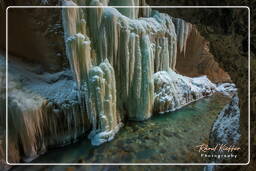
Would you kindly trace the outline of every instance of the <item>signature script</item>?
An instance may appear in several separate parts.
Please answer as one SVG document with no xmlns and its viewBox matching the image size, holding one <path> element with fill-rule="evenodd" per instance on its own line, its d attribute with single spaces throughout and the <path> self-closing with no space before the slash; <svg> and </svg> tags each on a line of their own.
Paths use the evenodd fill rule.
<svg viewBox="0 0 256 171">
<path fill-rule="evenodd" d="M 233 145 L 221 144 L 217 144 L 217 145 L 213 147 L 209 147 L 209 145 L 207 144 L 202 144 L 195 147 L 198 148 L 198 151 L 201 152 L 217 151 L 222 152 L 226 151 L 227 152 L 239 151 L 241 148 L 237 146 Z"/>
</svg>

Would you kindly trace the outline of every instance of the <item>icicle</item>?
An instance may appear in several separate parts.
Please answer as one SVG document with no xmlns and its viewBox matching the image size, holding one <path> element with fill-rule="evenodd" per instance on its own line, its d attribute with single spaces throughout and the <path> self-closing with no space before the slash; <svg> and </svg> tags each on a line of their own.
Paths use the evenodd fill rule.
<svg viewBox="0 0 256 171">
<path fill-rule="evenodd" d="M 109 63 L 107 59 L 103 63 L 90 69 L 89 74 L 89 79 L 84 88 L 89 90 L 86 90 L 87 94 L 87 100 L 88 116 L 93 127 L 91 132 L 89 136 L 93 145 L 99 145 L 105 142 L 112 140 L 119 129 L 122 125 L 120 121 L 120 117 L 118 115 L 116 111 L 116 99 L 115 76 L 114 71 L 112 67 Z"/>
</svg>

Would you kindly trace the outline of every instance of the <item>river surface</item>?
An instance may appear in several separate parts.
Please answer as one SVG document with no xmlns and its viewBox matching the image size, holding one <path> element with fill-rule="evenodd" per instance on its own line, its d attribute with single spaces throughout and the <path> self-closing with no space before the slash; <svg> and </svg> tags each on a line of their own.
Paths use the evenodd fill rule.
<svg viewBox="0 0 256 171">
<path fill-rule="evenodd" d="M 112 141 L 101 145 L 102 146 L 92 146 L 89 140 L 85 138 L 74 144 L 61 148 L 51 150 L 33 161 L 33 163 L 193 163 L 205 162 L 206 160 L 201 157 L 196 146 L 204 143 L 208 144 L 208 140 L 211 127 L 218 114 L 223 108 L 227 104 L 230 102 L 230 98 L 224 96 L 219 94 L 214 95 L 192 103 L 176 111 L 154 116 L 149 120 L 141 122 L 129 122 L 123 127 Z M 20 170 L 21 167 L 14 167 L 13 170 Z M 46 166 L 50 168 L 55 166 Z M 22 167 L 22 170 L 26 169 Z M 25 167 L 29 170 L 29 167 Z"/>
</svg>

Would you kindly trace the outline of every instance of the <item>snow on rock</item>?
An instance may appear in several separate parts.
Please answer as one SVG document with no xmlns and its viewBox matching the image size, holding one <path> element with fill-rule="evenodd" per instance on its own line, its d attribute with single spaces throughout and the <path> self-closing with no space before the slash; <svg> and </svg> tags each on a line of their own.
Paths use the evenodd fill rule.
<svg viewBox="0 0 256 171">
<path fill-rule="evenodd" d="M 220 83 L 222 84 L 218 84 L 217 87 L 217 91 L 227 96 L 228 96 L 232 97 L 237 90 L 236 85 L 233 83 Z"/>
<path fill-rule="evenodd" d="M 31 66 L 11 57 L 9 58 L 8 87 L 8 116 L 9 126 L 8 130 L 10 134 L 8 138 L 9 148 L 9 162 L 18 162 L 21 160 L 28 162 L 45 152 L 48 148 L 61 146 L 75 142 L 80 136 L 84 136 L 90 125 L 85 111 L 79 101 L 75 82 L 72 78 L 70 71 L 63 71 L 56 73 L 43 73 L 37 74 L 33 71 L 37 69 L 37 65 Z"/>
<path fill-rule="evenodd" d="M 157 113 L 162 113 L 164 112 L 173 111 L 182 107 L 188 104 L 205 96 L 211 95 L 216 89 L 216 87 L 206 76 L 191 78 L 177 74 L 177 73 L 171 70 L 167 70 L 169 71 L 160 71 L 154 74 L 153 78 L 154 78 L 155 95 L 154 106 L 154 112 Z"/>
<path fill-rule="evenodd" d="M 239 123 L 240 118 L 239 99 L 237 94 L 235 94 L 232 98 L 230 104 L 226 105 L 222 111 L 219 114 L 212 127 L 211 133 L 210 136 L 210 144 L 214 145 L 219 144 L 228 144 L 233 145 L 237 144 L 240 138 L 240 121 Z"/>
</svg>

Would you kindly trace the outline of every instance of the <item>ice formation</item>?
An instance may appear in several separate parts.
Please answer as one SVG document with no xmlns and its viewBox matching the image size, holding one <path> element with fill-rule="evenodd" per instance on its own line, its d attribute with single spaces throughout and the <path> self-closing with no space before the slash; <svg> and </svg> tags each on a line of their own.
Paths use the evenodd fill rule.
<svg viewBox="0 0 256 171">
<path fill-rule="evenodd" d="M 48 73 L 38 74 L 31 70 L 31 66 L 27 66 L 21 62 L 17 64 L 9 64 L 9 130 L 10 134 L 9 138 L 10 162 L 17 162 L 21 160 L 30 161 L 51 147 L 61 146 L 76 141 L 80 136 L 84 136 L 91 128 L 89 136 L 93 145 L 99 145 L 105 142 L 112 140 L 122 125 L 122 121 L 126 119 L 138 121 L 142 121 L 151 117 L 153 113 L 161 113 L 174 110 L 210 94 L 215 91 L 227 91 L 219 86 L 218 88 L 205 77 L 190 78 L 181 75 L 176 72 L 177 53 L 186 53 L 187 42 L 192 26 L 183 20 L 174 18 L 149 8 L 100 8 L 109 5 L 146 5 L 145 0 L 126 0 L 122 1 L 112 0 L 71 1 L 63 0 L 63 6 L 90 5 L 99 6 L 99 8 L 90 8 L 86 9 L 76 8 L 62 8 L 62 17 L 67 55 L 71 70 L 64 71 L 52 74 Z M 4 119 L 1 114 L 1 124 Z M 5 73 L 1 69 L 0 74 Z"/>
<path fill-rule="evenodd" d="M 191 78 L 180 75 L 175 72 L 177 53 L 186 53 L 187 41 L 193 25 L 181 19 L 177 19 L 149 8 L 126 8 L 100 7 L 109 5 L 114 6 L 132 6 L 146 3 L 144 1 L 126 0 L 122 1 L 110 0 L 112 1 L 92 0 L 87 4 L 99 7 L 86 9 L 70 8 L 64 8 L 62 11 L 64 31 L 65 31 L 66 51 L 75 78 L 77 82 L 80 98 L 87 110 L 87 114 L 93 128 L 89 136 L 92 140 L 93 144 L 98 145 L 106 141 L 118 131 L 122 119 L 127 118 L 130 120 L 142 121 L 151 117 L 154 112 L 158 113 L 177 109 L 189 103 L 211 94 L 216 91 L 216 86 L 206 77 Z M 81 2 L 64 1 L 62 5 L 75 6 Z M 112 89 L 111 100 L 106 93 L 109 88 Z M 106 99 L 108 99 L 108 105 L 104 106 Z M 103 64 L 106 70 L 102 70 Z"/>
<path fill-rule="evenodd" d="M 116 111 L 116 86 L 114 69 L 112 67 L 109 63 L 107 59 L 99 65 L 92 67 L 89 71 L 89 77 L 87 82 L 85 82 L 81 91 L 85 94 L 83 95 L 86 99 L 85 102 L 86 104 L 88 116 L 92 124 L 92 130 L 88 137 L 92 140 L 92 145 L 99 145 L 104 142 L 112 140 L 119 129 L 122 125 L 120 115 Z"/>
<path fill-rule="evenodd" d="M 179 53 L 184 53 L 184 54 L 186 53 L 186 49 L 188 37 L 190 32 L 191 32 L 192 28 L 192 24 L 185 21 L 182 19 L 176 18 L 172 21 L 174 21 L 177 37 L 177 41 L 178 45 Z"/>
<path fill-rule="evenodd" d="M 237 89 L 234 83 L 221 83 L 217 85 L 217 91 L 220 92 L 225 95 L 228 96 L 232 97 L 237 91 Z"/>
<path fill-rule="evenodd" d="M 61 146 L 75 142 L 79 137 L 84 135 L 90 126 L 85 111 L 80 104 L 77 94 L 76 85 L 72 78 L 70 71 L 63 71 L 52 74 L 48 73 L 36 74 L 32 70 L 38 70 L 17 60 L 16 62 L 9 62 L 8 83 L 8 133 L 9 157 L 8 155 L 9 162 L 30 161 L 39 155 L 45 152 L 48 148 Z"/>
<path fill-rule="evenodd" d="M 173 111 L 179 108 L 203 97 L 211 94 L 216 91 L 216 87 L 206 76 L 191 78 L 184 76 L 178 74 L 171 70 L 167 71 L 160 71 L 154 74 L 155 94 L 154 109 L 155 113 L 161 113 L 171 111 Z"/>
</svg>

